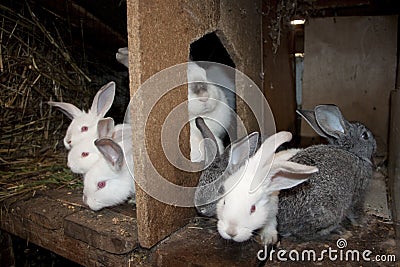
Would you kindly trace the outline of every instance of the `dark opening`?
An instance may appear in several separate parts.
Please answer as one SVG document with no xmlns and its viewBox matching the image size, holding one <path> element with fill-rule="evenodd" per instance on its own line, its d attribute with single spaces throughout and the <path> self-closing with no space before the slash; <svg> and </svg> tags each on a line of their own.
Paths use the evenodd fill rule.
<svg viewBox="0 0 400 267">
<path fill-rule="evenodd" d="M 213 32 L 205 35 L 199 39 L 190 44 L 190 52 L 189 59 L 192 61 L 205 61 L 214 62 L 226 65 L 236 69 L 236 66 L 226 49 L 215 32 Z M 233 119 L 231 123 L 230 128 L 222 140 L 225 147 L 230 144 L 232 140 L 236 139 L 236 121 Z M 227 97 L 229 106 L 236 111 L 236 97 L 235 93 L 229 90 L 224 90 L 225 94 Z"/>
<path fill-rule="evenodd" d="M 218 37 L 215 32 L 213 32 L 203 36 L 203 37 L 197 40 L 190 45 L 190 59 L 193 61 L 206 61 L 215 62 L 227 65 L 231 67 L 236 68 L 234 63 L 229 54 L 223 45 Z"/>
</svg>

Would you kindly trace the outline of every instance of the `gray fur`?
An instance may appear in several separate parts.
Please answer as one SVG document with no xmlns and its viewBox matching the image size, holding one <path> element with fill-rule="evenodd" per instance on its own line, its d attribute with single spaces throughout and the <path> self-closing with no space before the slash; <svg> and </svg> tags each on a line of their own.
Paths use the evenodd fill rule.
<svg viewBox="0 0 400 267">
<path fill-rule="evenodd" d="M 349 122 L 344 119 L 336 106 L 330 105 L 320 105 L 315 108 L 314 120 L 307 115 L 307 120 L 313 127 L 319 127 L 316 132 L 322 131 L 326 136 L 330 144 L 313 146 L 307 148 L 297 153 L 290 161 L 318 167 L 320 171 L 310 176 L 308 181 L 294 188 L 281 191 L 279 197 L 278 226 L 279 232 L 283 237 L 291 235 L 306 240 L 322 238 L 338 228 L 346 217 L 352 221 L 362 216 L 365 190 L 373 173 L 373 167 L 371 159 L 376 149 L 376 142 L 371 132 L 362 124 L 358 122 Z M 332 118 L 332 109 L 337 109 Z M 337 125 L 329 128 L 329 124 Z M 344 132 L 339 129 L 341 124 Z"/>
<path fill-rule="evenodd" d="M 223 189 L 222 185 L 226 177 L 230 177 L 226 173 L 237 165 L 243 164 L 246 159 L 254 155 L 259 145 L 259 134 L 255 132 L 230 144 L 221 155 L 217 154 L 212 162 L 201 174 L 195 193 L 195 197 L 194 201 L 197 211 L 202 215 L 210 217 L 216 215 L 216 205 L 219 198 L 223 193 Z M 204 138 L 208 138 L 214 142 L 215 146 L 205 145 L 205 155 L 216 155 L 211 150 L 216 147 L 215 139 L 201 117 L 197 117 L 196 120 L 196 126 L 198 127 Z M 206 164 L 208 161 L 208 156 L 206 156 Z"/>
</svg>

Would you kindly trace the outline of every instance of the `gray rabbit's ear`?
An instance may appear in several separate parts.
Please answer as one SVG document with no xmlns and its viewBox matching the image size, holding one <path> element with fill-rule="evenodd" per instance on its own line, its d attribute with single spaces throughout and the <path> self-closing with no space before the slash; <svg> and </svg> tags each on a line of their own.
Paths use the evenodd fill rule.
<svg viewBox="0 0 400 267">
<path fill-rule="evenodd" d="M 258 132 L 253 132 L 251 134 L 240 139 L 231 144 L 231 150 L 230 165 L 233 166 L 238 165 L 242 163 L 247 159 L 254 155 L 258 148 L 259 134 Z"/>
<path fill-rule="evenodd" d="M 107 161 L 115 171 L 119 171 L 122 168 L 124 161 L 123 151 L 121 147 L 116 143 L 112 140 L 107 138 L 102 138 L 104 139 L 98 139 L 95 141 L 95 145 L 102 154 Z"/>
<path fill-rule="evenodd" d="M 205 165 L 207 165 L 213 161 L 215 157 L 219 157 L 220 155 L 219 151 L 218 150 L 216 138 L 206 124 L 203 118 L 198 116 L 195 120 L 196 127 L 199 129 L 204 139 L 203 142 L 204 140 Z"/>
<path fill-rule="evenodd" d="M 315 113 L 314 111 L 306 110 L 296 110 L 296 111 L 313 129 L 319 136 L 326 138 L 328 138 L 328 137 L 320 127 L 316 119 Z"/>
<path fill-rule="evenodd" d="M 328 135 L 335 138 L 338 138 L 346 133 L 346 121 L 341 113 L 339 109 L 336 105 L 319 105 L 315 107 L 315 114 L 316 120 L 321 129 Z"/>
</svg>

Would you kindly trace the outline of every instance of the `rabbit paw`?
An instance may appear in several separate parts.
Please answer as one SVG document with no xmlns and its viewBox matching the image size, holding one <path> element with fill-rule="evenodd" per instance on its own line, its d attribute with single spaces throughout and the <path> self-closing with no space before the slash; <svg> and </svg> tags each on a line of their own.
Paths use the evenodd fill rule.
<svg viewBox="0 0 400 267">
<path fill-rule="evenodd" d="M 260 234 L 262 243 L 265 245 L 268 245 L 277 243 L 278 239 L 278 233 L 276 229 L 272 229 L 268 227 L 262 229 Z"/>
</svg>

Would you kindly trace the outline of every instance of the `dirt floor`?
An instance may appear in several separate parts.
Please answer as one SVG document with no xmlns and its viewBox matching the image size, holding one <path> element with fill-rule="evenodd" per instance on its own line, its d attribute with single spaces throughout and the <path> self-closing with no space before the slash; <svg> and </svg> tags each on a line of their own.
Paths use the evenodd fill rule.
<svg viewBox="0 0 400 267">
<path fill-rule="evenodd" d="M 302 242 L 289 239 L 282 239 L 277 250 L 273 256 L 273 262 L 280 265 L 285 263 L 285 266 L 303 266 L 304 262 L 311 258 L 310 265 L 321 266 L 394 266 L 399 266 L 399 251 L 396 251 L 395 235 L 392 223 L 371 215 L 366 215 L 363 225 L 357 226 L 350 226 L 341 233 L 332 235 L 329 239 L 324 241 Z M 278 254 L 281 249 L 289 251 L 282 256 L 288 261 L 284 262 L 278 259 Z M 307 250 L 312 250 L 316 252 L 315 256 L 316 260 L 308 255 Z M 294 250 L 300 253 L 293 252 L 289 252 Z M 331 250 L 331 255 L 328 254 Z M 294 260 L 291 260 L 290 255 Z M 299 261 L 295 258 L 298 257 Z"/>
</svg>

